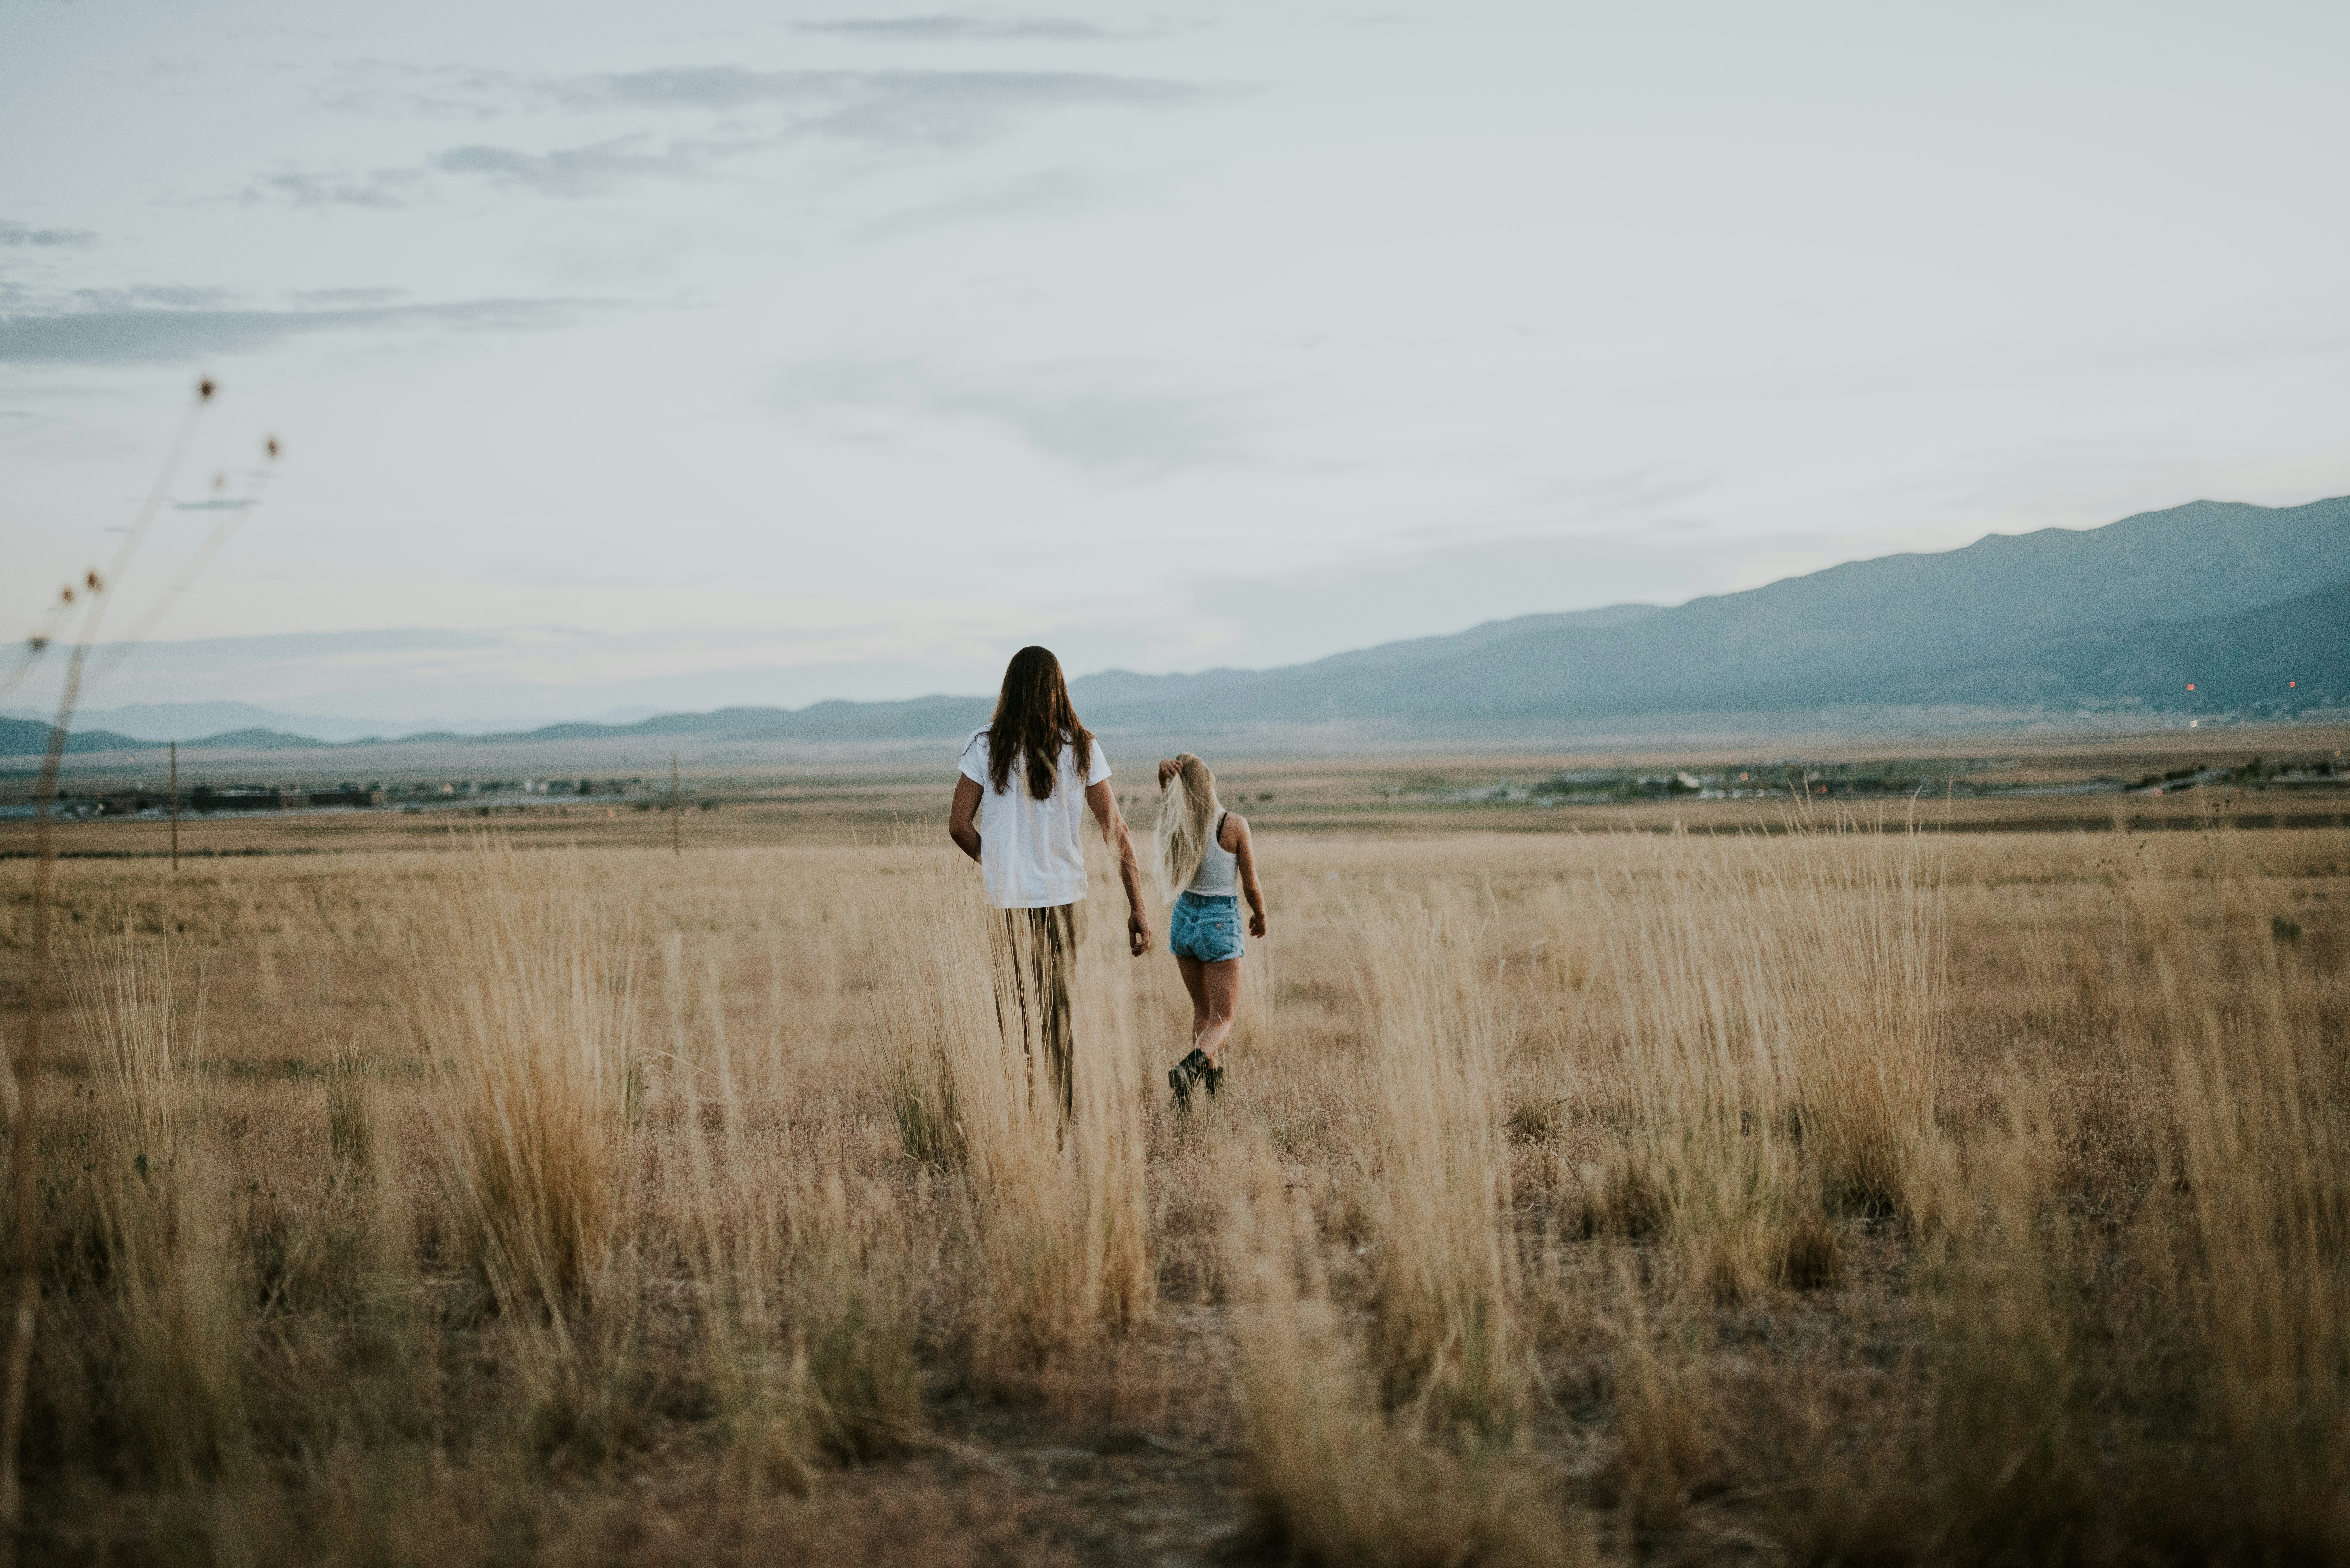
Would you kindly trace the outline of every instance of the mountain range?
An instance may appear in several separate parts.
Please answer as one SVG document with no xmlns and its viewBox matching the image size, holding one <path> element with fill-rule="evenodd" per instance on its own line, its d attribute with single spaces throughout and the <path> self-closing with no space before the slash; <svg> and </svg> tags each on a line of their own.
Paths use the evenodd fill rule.
<svg viewBox="0 0 2350 1568">
<path fill-rule="evenodd" d="M 1283 669 L 1152 676 L 1114 670 L 1072 681 L 1072 698 L 1089 724 L 1108 732 L 1183 732 L 1354 720 L 1422 733 L 1640 714 L 1752 713 L 1878 705 L 2113 706 L 2208 711 L 2350 699 L 2350 496 L 2282 509 L 2204 500 L 2089 529 L 1988 536 L 1960 550 L 1877 557 L 1671 607 L 1633 605 L 1489 622 L 1458 634 L 1391 643 Z M 443 742 L 691 737 L 718 741 L 863 742 L 954 736 L 985 721 L 993 698 L 979 695 L 660 715 L 630 724 L 572 723 L 495 735 L 403 737 Z M 317 748 L 328 742 L 260 728 L 185 743 L 222 749 Z M 0 719 L 0 755 L 38 751 L 48 733 L 40 722 Z M 99 730 L 71 736 L 73 752 L 143 750 L 156 743 Z"/>
<path fill-rule="evenodd" d="M 1419 657 L 1385 665 L 1329 660 L 1198 689 L 1199 676 L 1122 687 L 1107 708 L 1083 707 L 1088 720 L 1129 726 L 1198 722 L 1211 692 L 1217 722 L 1234 724 L 1375 719 L 1415 722 L 1554 720 L 1669 712 L 1762 712 L 1844 705 L 2112 703 L 2212 710 L 2319 691 L 2350 694 L 2350 497 L 2282 510 L 2203 501 L 2093 529 L 1989 536 L 1960 550 L 1869 559 L 1602 626 L 1535 617 L 1418 644 Z"/>
<path fill-rule="evenodd" d="M 289 712 L 240 701 L 174 701 L 78 711 L 76 720 L 89 730 L 103 730 L 136 742 L 189 739 L 261 730 L 273 731 L 293 742 L 338 742 L 363 740 L 394 741 L 418 735 L 505 733 L 525 729 L 544 721 L 523 719 L 392 721 Z M 595 722 L 622 726 L 660 714 L 658 707 L 637 706 L 608 710 L 596 718 Z M 0 709 L 0 719 L 41 720 L 47 715 L 24 708 Z"/>
</svg>

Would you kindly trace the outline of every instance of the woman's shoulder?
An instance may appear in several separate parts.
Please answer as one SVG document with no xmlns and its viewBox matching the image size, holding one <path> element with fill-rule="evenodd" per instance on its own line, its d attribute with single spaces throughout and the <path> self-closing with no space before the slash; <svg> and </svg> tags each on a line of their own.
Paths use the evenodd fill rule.
<svg viewBox="0 0 2350 1568">
<path fill-rule="evenodd" d="M 1223 842 L 1228 839 L 1236 841 L 1248 834 L 1249 826 L 1247 818 L 1239 813 L 1226 810 L 1219 836 L 1220 847 L 1233 848 L 1233 844 Z"/>
</svg>

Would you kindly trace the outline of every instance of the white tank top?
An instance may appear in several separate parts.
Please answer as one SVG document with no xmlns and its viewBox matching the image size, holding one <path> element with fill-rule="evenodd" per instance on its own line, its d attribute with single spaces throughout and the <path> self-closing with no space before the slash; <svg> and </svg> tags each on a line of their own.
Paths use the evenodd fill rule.
<svg viewBox="0 0 2350 1568">
<path fill-rule="evenodd" d="M 1214 830 L 1205 846 L 1199 868 L 1184 891 L 1208 897 L 1234 896 L 1237 888 L 1237 857 L 1235 853 L 1223 849 L 1220 842 L 1230 812 L 1219 815 Z"/>
</svg>

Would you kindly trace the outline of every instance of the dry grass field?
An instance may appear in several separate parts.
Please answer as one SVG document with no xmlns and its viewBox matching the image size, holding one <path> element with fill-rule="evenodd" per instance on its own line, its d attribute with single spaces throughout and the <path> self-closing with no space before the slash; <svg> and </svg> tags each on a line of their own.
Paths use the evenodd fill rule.
<svg viewBox="0 0 2350 1568">
<path fill-rule="evenodd" d="M 1891 774 L 1902 782 L 1877 797 L 1820 803 L 1902 815 L 1918 784 L 1921 821 L 1960 832 L 2105 830 L 2114 826 L 2191 833 L 2215 813 L 2249 830 L 2350 826 L 2350 771 L 2318 786 L 2241 781 L 2164 794 L 2069 792 L 2095 781 L 2137 781 L 2171 770 L 2332 766 L 2350 749 L 2350 727 L 2310 717 L 2297 722 L 2091 732 L 2010 730 L 1948 735 L 1782 733 L 1692 742 L 1676 748 L 1250 751 L 1243 741 L 1219 742 L 1214 759 L 1224 796 L 1261 826 L 1289 835 L 1661 831 L 1779 833 L 1786 827 L 1789 785 L 1806 773 L 1825 783 L 1851 774 Z M 426 746 L 249 754 L 182 753 L 182 786 L 379 779 L 400 787 L 450 785 L 461 797 L 419 810 L 192 813 L 181 825 L 187 857 L 442 847 L 455 829 L 494 826 L 518 845 L 667 847 L 675 826 L 689 848 L 883 843 L 939 813 L 947 763 L 929 742 L 903 743 L 872 754 L 744 758 L 683 753 L 681 825 L 668 815 L 667 756 L 543 745 L 516 750 Z M 1658 776 L 1752 768 L 1773 799 L 1483 800 L 1494 786 L 1597 769 Z M 161 814 L 58 823 L 55 843 L 68 857 L 167 855 L 171 825 Z M 75 754 L 63 784 L 80 803 L 138 784 L 162 798 L 156 760 Z M 1107 740 L 1128 815 L 1147 815 L 1153 759 L 1194 742 L 1118 736 Z M 32 758 L 0 778 L 0 862 L 32 853 Z M 583 775 L 630 788 L 626 797 L 467 791 Z"/>
<path fill-rule="evenodd" d="M 2350 1557 L 2350 1098 L 2342 830 L 2241 832 L 2208 817 L 2201 831 L 1925 835 L 1833 826 L 1776 836 L 1262 833 L 1273 933 L 1253 948 L 1222 1099 L 1178 1113 L 1160 1074 L 1183 1049 L 1188 1006 L 1165 953 L 1127 960 L 1104 867 L 1081 963 L 1076 1124 L 1066 1130 L 1002 1034 L 977 875 L 943 844 L 526 847 L 492 837 L 418 852 L 59 864 L 62 988 L 35 1129 L 41 1299 L 24 1442 L 28 1563 L 811 1563 L 2303 1562 Z M 22 1039 L 32 866 L 0 862 L 1 1030 Z"/>
</svg>

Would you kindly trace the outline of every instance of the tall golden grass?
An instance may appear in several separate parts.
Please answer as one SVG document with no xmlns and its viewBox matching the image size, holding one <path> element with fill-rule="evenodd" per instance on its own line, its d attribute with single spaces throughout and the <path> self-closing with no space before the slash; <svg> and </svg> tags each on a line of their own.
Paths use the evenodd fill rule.
<svg viewBox="0 0 2350 1568">
<path fill-rule="evenodd" d="M 1513 1359 L 1511 1281 L 1503 1243 L 1500 1071 L 1507 1030 L 1468 910 L 1409 908 L 1365 917 L 1358 933 L 1358 983 L 1366 1004 L 1381 1158 L 1378 1225 L 1380 1247 L 1372 1349 L 1388 1405 L 1467 1424 L 1487 1438 L 1506 1437 L 1517 1419 L 1519 1371 Z"/>
<path fill-rule="evenodd" d="M 509 849 L 209 864 L 166 888 L 140 863 L 58 865 L 74 1027 L 51 1062 L 34 1153 L 43 1316 L 26 1413 L 29 1554 L 206 1561 L 696 1560 L 789 1551 L 814 1561 L 1046 1559 L 1208 1542 L 1299 1562 L 1465 1563 L 1757 1553 L 1813 1561 L 2329 1560 L 2350 1552 L 2350 1016 L 2341 832 L 1946 838 L 1847 823 L 1782 836 L 1266 841 L 1275 936 L 1254 946 L 1224 1096 L 1179 1112 L 1156 1082 L 1184 1045 L 1189 1007 L 1163 955 L 1132 961 L 1098 917 L 1079 952 L 1074 1121 L 996 1013 L 991 921 L 966 866 L 930 846 L 660 856 Z M 0 954 L 22 969 L 25 872 L 0 865 Z M 1061 1484 L 1073 1453 L 1122 1479 Z"/>
<path fill-rule="evenodd" d="M 911 960 L 899 984 L 875 998 L 872 1031 L 903 1149 L 917 1160 L 951 1157 L 968 1174 L 967 1215 L 983 1272 L 984 1295 L 972 1319 L 983 1366 L 1012 1377 L 1103 1333 L 1118 1333 L 1149 1319 L 1154 1301 L 1140 1127 L 1140 1075 L 1125 955 L 1110 949 L 1097 920 L 1076 953 L 1075 1124 L 1065 1135 L 1048 1064 L 1029 1054 L 1003 990 L 996 917 L 959 867 L 923 854 L 901 872 L 903 902 L 880 913 L 873 929 L 890 961 Z"/>
<path fill-rule="evenodd" d="M 203 1089 L 197 1077 L 203 1012 L 202 992 L 182 1010 L 182 957 L 172 948 L 140 945 L 126 936 L 81 953 L 70 981 L 76 1017 L 91 1045 L 100 1090 L 93 1096 L 92 1166 L 87 1197 L 97 1269 L 107 1284 L 103 1307 L 124 1365 L 120 1388 L 133 1452 L 157 1478 L 187 1487 L 237 1466 L 248 1449 L 241 1342 L 248 1331 L 232 1240 L 233 1210 L 224 1171 L 198 1137 Z"/>
<path fill-rule="evenodd" d="M 1568 1563 L 1585 1556 L 1582 1539 L 1544 1508 L 1537 1488 L 1497 1462 L 1493 1448 L 1481 1444 L 1466 1461 L 1415 1438 L 1411 1422 L 1385 1415 L 1363 1384 L 1316 1260 L 1310 1210 L 1292 1196 L 1268 1147 L 1259 1138 L 1243 1153 L 1233 1180 L 1225 1239 L 1233 1280 L 1243 1440 L 1251 1460 L 1249 1489 L 1256 1533 L 1263 1546 L 1294 1561 L 1406 1568 L 1441 1564 Z"/>
<path fill-rule="evenodd" d="M 2200 1392 L 2222 1440 L 2221 1497 L 2252 1536 L 2294 1554 L 2337 1555 L 2350 1548 L 2350 1097 L 2339 996 L 2262 925 L 2262 911 L 2222 904 L 2205 929 L 2156 957 L 2156 987 L 2170 998 L 2171 1106 L 2180 1132 L 2178 1169 L 2192 1199 L 2188 1213 L 2176 1216 L 2169 1256 L 2180 1258 L 2190 1325 L 2204 1367 Z"/>
<path fill-rule="evenodd" d="M 633 944 L 574 855 L 525 857 L 494 841 L 457 856 L 437 904 L 411 932 L 414 1033 L 434 1091 L 426 1098 L 442 1140 L 441 1173 L 462 1251 L 506 1307 L 564 1303 L 588 1293 L 605 1270 L 619 1213 L 618 1186 L 630 1085 L 636 1072 Z"/>
<path fill-rule="evenodd" d="M 1634 1130 L 1609 1173 L 1599 1213 L 1620 1231 L 1665 1230 L 1677 1241 L 1687 1273 L 1726 1299 L 1742 1299 L 1767 1284 L 1823 1283 L 1835 1273 L 1835 1240 L 1818 1213 L 1824 1199 L 1852 1211 L 1917 1218 L 1930 1203 L 1924 1184 L 1947 1167 L 1934 1119 L 1942 1052 L 1944 961 L 1937 841 L 1917 832 L 1887 832 L 1848 822 L 1778 839 L 1705 843 L 1679 835 L 1628 843 L 1622 866 L 1600 880 L 1572 916 L 1598 925 L 1618 1035 L 1612 1075 Z"/>
</svg>

